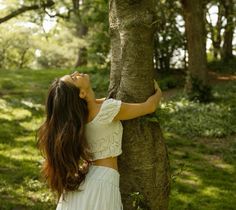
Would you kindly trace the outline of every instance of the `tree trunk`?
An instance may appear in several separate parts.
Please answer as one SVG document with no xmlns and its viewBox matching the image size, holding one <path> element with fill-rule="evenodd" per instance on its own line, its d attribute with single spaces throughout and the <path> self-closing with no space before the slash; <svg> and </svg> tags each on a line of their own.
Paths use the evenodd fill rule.
<svg viewBox="0 0 236 210">
<path fill-rule="evenodd" d="M 213 50 L 213 56 L 215 60 L 219 59 L 221 55 L 220 53 L 221 49 L 221 40 L 222 42 L 221 35 L 221 31 L 223 27 L 223 19 L 222 21 L 223 13 L 223 6 L 221 2 L 219 2 L 218 7 L 218 15 L 217 19 L 216 26 L 213 26 L 212 20 L 209 22 L 208 23 L 209 30 L 211 38 Z M 210 13 L 209 16 L 210 18 Z"/>
<path fill-rule="evenodd" d="M 125 102 L 144 102 L 150 95 L 154 93 L 153 80 L 154 76 L 153 55 L 153 39 L 154 31 L 152 27 L 154 10 L 153 0 L 140 1 L 142 0 L 110 0 L 109 5 L 109 17 L 111 41 L 111 50 L 112 54 L 109 93 L 109 97 L 115 97 Z M 124 210 L 128 210 L 137 209 L 137 205 L 143 209 L 158 210 L 168 210 L 168 197 L 170 189 L 170 181 L 168 157 L 165 142 L 158 122 L 145 121 L 146 117 L 139 118 L 122 122 L 124 129 L 122 144 L 123 153 L 118 159 L 121 178 L 121 191 Z M 136 199 L 136 209 L 132 204 Z"/>
<path fill-rule="evenodd" d="M 75 66 L 75 67 L 79 67 L 85 65 L 87 65 L 87 51 L 86 47 L 79 47 L 77 60 Z M 78 23 L 77 30 L 77 34 L 79 38 L 82 38 L 86 36 L 88 31 L 88 27 L 85 25 L 81 23 L 79 25 Z"/>
<path fill-rule="evenodd" d="M 25 63 L 26 63 L 25 57 L 28 50 L 27 48 L 25 49 L 21 52 L 21 54 L 19 63 L 19 67 L 17 68 L 22 69 L 23 68 Z"/>
<path fill-rule="evenodd" d="M 83 9 L 84 0 L 72 0 L 73 8 L 73 12 L 76 17 L 75 19 L 76 21 L 76 35 L 80 38 L 82 39 L 87 35 L 88 31 L 88 26 L 84 24 L 80 16 L 81 16 L 81 11 L 86 13 L 87 12 L 83 11 L 87 9 Z M 75 66 L 75 67 L 79 67 L 82 66 L 87 65 L 87 51 L 86 47 L 82 46 L 79 46 L 78 51 L 78 55 L 77 60 Z"/>
<path fill-rule="evenodd" d="M 225 17 L 227 21 L 227 23 L 225 27 L 224 38 L 223 48 L 222 51 L 222 57 L 223 61 L 227 62 L 229 60 L 233 57 L 232 50 L 232 45 L 234 30 L 233 16 L 234 14 L 234 7 L 233 0 L 224 0 L 226 1 L 222 1 L 224 6 L 225 12 Z"/>
<path fill-rule="evenodd" d="M 198 99 L 201 101 L 206 101 L 210 93 L 208 91 L 206 94 L 206 90 L 210 90 L 207 87 L 207 83 L 206 50 L 206 37 L 204 19 L 203 0 L 181 0 L 183 8 L 184 17 L 185 21 L 185 27 L 187 40 L 188 58 L 188 73 L 185 88 L 185 90 L 190 98 L 191 99 Z"/>
<path fill-rule="evenodd" d="M 220 57 L 220 51 L 222 38 L 221 40 L 222 21 L 223 11 L 221 2 L 219 2 L 218 11 L 219 11 L 218 13 L 218 17 L 216 25 L 216 33 L 213 48 L 214 46 L 214 58 L 217 59 Z"/>
</svg>

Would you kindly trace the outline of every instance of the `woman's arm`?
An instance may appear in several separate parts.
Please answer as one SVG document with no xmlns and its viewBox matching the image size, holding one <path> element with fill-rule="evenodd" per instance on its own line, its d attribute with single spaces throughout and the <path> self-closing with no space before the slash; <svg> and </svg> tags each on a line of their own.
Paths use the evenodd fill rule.
<svg viewBox="0 0 236 210">
<path fill-rule="evenodd" d="M 157 83 L 155 85 L 156 92 L 145 101 L 146 102 L 140 103 L 128 103 L 122 102 L 121 105 L 120 110 L 116 116 L 115 115 L 114 120 L 127 120 L 142 116 L 148 114 L 155 112 L 160 102 L 162 95 L 161 89 L 159 87 Z"/>
</svg>

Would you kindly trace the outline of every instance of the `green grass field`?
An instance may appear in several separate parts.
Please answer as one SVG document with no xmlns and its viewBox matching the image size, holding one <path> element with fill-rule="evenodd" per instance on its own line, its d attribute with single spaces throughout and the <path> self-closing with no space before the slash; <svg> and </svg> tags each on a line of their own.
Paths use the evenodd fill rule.
<svg viewBox="0 0 236 210">
<path fill-rule="evenodd" d="M 235 96 L 236 88 L 233 82 L 219 83 L 213 87 L 215 99 L 210 105 L 203 105 L 184 101 L 181 94 L 169 100 L 161 110 L 157 110 L 156 114 L 162 113 L 160 119 L 169 153 L 172 176 L 172 189 L 170 199 L 170 210 L 231 210 L 236 209 L 236 137 L 235 133 L 236 127 L 236 102 Z M 42 162 L 42 158 L 36 147 L 35 132 L 43 120 L 44 104 L 48 86 L 53 79 L 70 72 L 70 70 L 39 70 L 35 71 L 29 70 L 10 71 L 0 70 L 0 193 L 0 210 L 30 210 L 55 209 L 55 199 L 40 178 L 40 166 Z M 103 71 L 94 71 L 90 69 L 83 69 L 91 73 L 91 79 L 97 97 L 105 96 L 109 82 L 107 73 Z"/>
</svg>

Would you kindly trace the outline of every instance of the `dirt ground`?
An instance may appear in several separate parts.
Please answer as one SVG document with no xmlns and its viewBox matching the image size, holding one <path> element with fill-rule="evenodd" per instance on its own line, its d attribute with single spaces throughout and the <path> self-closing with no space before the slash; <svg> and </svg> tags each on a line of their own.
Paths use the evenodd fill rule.
<svg viewBox="0 0 236 210">
<path fill-rule="evenodd" d="M 208 77 L 210 85 L 218 84 L 220 83 L 224 83 L 230 81 L 235 81 L 236 83 L 236 73 L 234 74 L 218 73 L 219 72 L 208 71 Z M 185 90 L 184 89 L 183 87 L 177 87 L 179 88 L 174 88 L 163 91 L 163 101 L 165 101 L 176 95 L 178 93 Z M 178 79 L 177 77 L 176 79 Z M 181 76 L 182 78 L 182 75 Z"/>
</svg>

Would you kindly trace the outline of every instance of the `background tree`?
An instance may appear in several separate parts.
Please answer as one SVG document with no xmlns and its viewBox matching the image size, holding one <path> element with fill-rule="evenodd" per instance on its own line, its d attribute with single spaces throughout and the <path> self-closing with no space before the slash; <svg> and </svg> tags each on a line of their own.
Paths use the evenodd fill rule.
<svg viewBox="0 0 236 210">
<path fill-rule="evenodd" d="M 29 68 L 32 63 L 33 63 L 34 59 L 34 41 L 32 38 L 28 38 L 29 36 L 33 36 L 33 35 L 35 31 L 31 30 L 25 30 L 25 28 L 19 26 L 15 26 L 14 28 L 7 26 L 2 26 L 0 29 L 0 34 L 4 34 L 6 35 L 0 37 L 0 68 L 12 69 L 16 69 Z M 9 31 L 6 34 L 5 31 Z"/>
<path fill-rule="evenodd" d="M 39 26 L 43 26 L 45 21 L 51 18 L 54 22 L 57 21 L 56 27 L 65 27 L 68 33 L 74 36 L 78 41 L 78 43 L 72 43 L 77 45 L 77 57 L 74 61 L 74 66 L 86 65 L 88 63 L 94 65 L 98 64 L 98 65 L 106 67 L 109 63 L 109 45 L 108 22 L 108 8 L 107 1 L 99 0 L 95 1 L 90 1 L 68 0 L 55 2 L 51 0 L 39 1 L 25 1 L 20 4 L 17 0 L 5 3 L 6 8 L 2 14 L 1 12 L 0 23 L 13 20 L 20 20 L 33 23 Z M 48 42 L 52 41 L 52 46 L 47 45 L 51 49 L 50 52 L 51 55 L 55 49 L 55 55 L 60 51 L 55 48 L 55 41 L 49 40 L 51 35 L 45 31 L 44 35 L 40 32 L 43 37 L 47 37 Z M 46 60 L 40 60 L 40 66 L 48 66 Z M 48 59 L 47 55 L 43 55 L 46 49 L 41 52 L 42 58 Z M 58 62 L 56 67 L 63 67 L 63 62 Z M 56 62 L 53 61 L 51 67 L 55 66 Z M 62 48 L 59 44 L 58 49 Z M 74 46 L 72 49 L 74 53 Z M 90 32 L 87 31 L 91 28 Z M 71 55 L 71 52 L 67 53 Z M 60 58 L 64 54 L 61 54 Z M 67 67 L 67 61 L 65 67 Z"/>
<path fill-rule="evenodd" d="M 222 35 L 223 23 L 223 19 L 224 9 L 222 4 L 221 1 L 213 1 L 215 2 L 210 2 L 207 6 L 206 11 L 207 15 L 206 24 L 208 30 L 206 31 L 209 33 L 211 42 L 212 42 L 213 54 L 214 59 L 220 59 L 221 53 Z M 213 25 L 213 21 L 209 12 L 209 11 L 212 6 L 217 6 L 218 10 L 217 15 L 217 20 L 215 26 Z"/>
<path fill-rule="evenodd" d="M 154 76 L 153 61 L 153 42 L 155 14 L 153 0 L 143 1 L 111 0 L 109 8 L 110 31 L 112 56 L 111 61 L 111 71 L 109 91 L 109 97 L 114 97 L 126 102 L 143 102 L 154 92 L 153 81 Z M 121 176 L 121 189 L 124 205 L 124 209 L 137 209 L 137 205 L 143 209 L 161 209 L 165 210 L 168 208 L 169 182 L 169 173 L 168 160 L 166 148 L 160 127 L 157 122 L 150 122 L 140 118 L 123 122 L 124 128 L 123 141 L 123 154 L 119 158 L 119 169 Z M 136 200 L 134 208 L 132 199 Z M 139 199 L 134 196 L 138 194 Z"/>
<path fill-rule="evenodd" d="M 233 58 L 232 49 L 233 49 L 232 44 L 234 31 L 235 25 L 234 16 L 235 18 L 235 8 L 236 2 L 233 3 L 233 0 L 222 0 L 222 3 L 224 7 L 225 13 L 225 15 L 224 13 L 227 22 L 225 27 L 223 43 L 222 55 L 222 59 L 226 62 Z"/>
<path fill-rule="evenodd" d="M 207 62 L 206 57 L 206 37 L 204 13 L 204 4 L 203 0 L 193 0 L 191 1 L 183 0 L 181 1 L 183 8 L 183 14 L 185 22 L 185 27 L 187 40 L 188 58 L 188 73 L 186 81 L 185 89 L 190 99 L 197 99 L 201 101 L 208 101 L 210 97 L 210 87 L 208 87 L 207 66 L 206 67 Z"/>
<path fill-rule="evenodd" d="M 155 3 L 156 11 L 155 9 L 156 19 L 156 24 L 154 36 L 154 50 L 155 68 L 156 70 L 167 71 L 175 67 L 175 61 L 173 61 L 173 56 L 179 55 L 179 51 L 184 50 L 185 46 L 184 44 L 185 38 L 184 34 L 180 31 L 183 26 L 178 21 L 180 17 L 181 13 L 181 8 L 178 1 L 156 1 Z"/>
<path fill-rule="evenodd" d="M 76 59 L 77 59 L 78 45 L 83 45 L 83 42 L 73 35 L 69 29 L 65 22 L 60 21 L 60 23 L 58 26 L 47 33 L 41 32 L 34 40 L 36 52 L 36 67 L 33 68 L 69 68 L 73 67 Z"/>
</svg>

